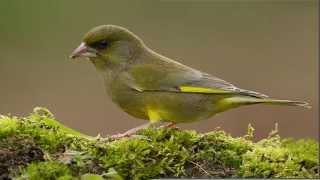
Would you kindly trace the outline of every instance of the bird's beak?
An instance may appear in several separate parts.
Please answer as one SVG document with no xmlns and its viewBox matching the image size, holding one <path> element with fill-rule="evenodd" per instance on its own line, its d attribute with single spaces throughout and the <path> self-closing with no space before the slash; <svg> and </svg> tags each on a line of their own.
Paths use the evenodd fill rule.
<svg viewBox="0 0 320 180">
<path fill-rule="evenodd" d="M 79 57 L 89 57 L 87 58 L 97 57 L 97 53 L 99 53 L 94 49 L 88 46 L 83 42 L 70 54 L 72 55 L 68 56 L 72 59 L 75 59 Z"/>
</svg>

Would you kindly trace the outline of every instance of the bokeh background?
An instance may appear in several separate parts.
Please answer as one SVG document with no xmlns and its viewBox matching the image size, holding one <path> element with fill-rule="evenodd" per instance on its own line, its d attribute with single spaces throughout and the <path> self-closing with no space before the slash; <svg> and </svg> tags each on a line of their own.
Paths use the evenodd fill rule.
<svg viewBox="0 0 320 180">
<path fill-rule="evenodd" d="M 94 26 L 104 24 L 114 24 L 126 27 L 142 38 L 148 46 L 160 53 L 193 67 L 217 76 L 245 89 L 255 90 L 277 98 L 309 101 L 314 108 L 310 109 L 291 107 L 258 105 L 239 108 L 223 113 L 204 121 L 179 126 L 183 128 L 198 130 L 204 132 L 220 127 L 234 136 L 244 135 L 249 122 L 255 127 L 256 140 L 266 136 L 278 121 L 280 133 L 283 137 L 308 138 L 317 138 L 319 125 L 318 112 L 319 106 L 318 97 L 318 1 L 314 0 L 250 0 L 211 0 L 139 1 L 88 1 L 64 0 L 48 1 L 0 0 L 0 114 L 26 115 L 36 106 L 43 106 L 48 108 L 65 124 L 90 135 L 119 133 L 144 123 L 145 121 L 133 118 L 121 111 L 105 94 L 102 79 L 88 61 L 70 61 L 67 56 L 79 44 L 84 33 Z"/>
</svg>

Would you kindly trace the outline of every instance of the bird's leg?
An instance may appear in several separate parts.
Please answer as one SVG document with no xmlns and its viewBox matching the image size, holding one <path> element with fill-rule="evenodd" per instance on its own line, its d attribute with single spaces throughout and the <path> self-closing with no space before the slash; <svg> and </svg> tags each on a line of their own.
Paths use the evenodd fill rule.
<svg viewBox="0 0 320 180">
<path fill-rule="evenodd" d="M 151 122 L 144 124 L 134 128 L 130 129 L 127 131 L 123 133 L 116 134 L 111 136 L 112 138 L 117 139 L 125 137 L 129 137 L 137 132 L 138 130 L 150 127 L 151 126 L 153 126 L 157 123 Z"/>
<path fill-rule="evenodd" d="M 176 128 L 176 123 L 174 122 L 170 122 L 167 124 L 159 127 L 164 128 Z"/>
</svg>

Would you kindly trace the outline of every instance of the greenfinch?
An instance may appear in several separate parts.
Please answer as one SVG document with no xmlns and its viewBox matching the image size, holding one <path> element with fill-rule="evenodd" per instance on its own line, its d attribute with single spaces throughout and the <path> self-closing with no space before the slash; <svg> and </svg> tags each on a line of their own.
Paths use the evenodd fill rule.
<svg viewBox="0 0 320 180">
<path fill-rule="evenodd" d="M 135 34 L 123 27 L 112 25 L 102 25 L 92 29 L 84 35 L 83 39 L 79 47 L 74 50 L 70 56 L 73 59 L 80 57 L 85 57 L 91 61 L 99 73 L 103 76 L 107 94 L 111 97 L 112 101 L 116 104 L 124 111 L 137 118 L 149 120 L 148 125 L 158 122 L 169 122 L 168 126 L 172 126 L 177 123 L 193 122 L 208 118 L 218 113 L 237 107 L 246 105 L 259 104 L 284 105 L 309 107 L 308 103 L 300 101 L 281 100 L 270 98 L 263 94 L 256 92 L 239 88 L 228 82 L 204 72 L 194 69 L 157 53 L 145 45 L 145 43 Z M 121 135 L 128 135 L 134 133 L 138 128 L 137 128 Z"/>
</svg>

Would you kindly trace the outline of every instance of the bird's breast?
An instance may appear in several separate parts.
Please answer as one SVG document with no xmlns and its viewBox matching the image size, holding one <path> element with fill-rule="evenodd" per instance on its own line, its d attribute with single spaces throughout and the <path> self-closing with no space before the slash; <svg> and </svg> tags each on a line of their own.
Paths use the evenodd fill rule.
<svg viewBox="0 0 320 180">
<path fill-rule="evenodd" d="M 144 96 L 144 94 L 133 89 L 129 87 L 123 82 L 116 78 L 114 79 L 106 79 L 105 82 L 105 86 L 107 94 L 109 95 L 113 102 L 117 105 L 123 110 L 129 114 L 137 118 L 144 119 L 148 119 L 145 109 Z"/>
<path fill-rule="evenodd" d="M 214 99 L 208 95 L 201 94 L 181 93 L 164 92 L 158 91 L 152 92 L 148 91 L 142 92 L 134 90 L 123 85 L 121 83 L 115 82 L 108 88 L 109 94 L 113 102 L 119 106 L 123 110 L 129 114 L 137 118 L 144 119 L 148 120 L 148 110 L 151 109 L 158 112 L 161 120 L 181 123 L 182 122 L 190 122 L 205 119 L 216 113 L 215 112 L 214 103 Z"/>
</svg>

